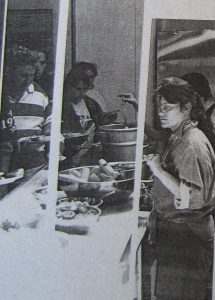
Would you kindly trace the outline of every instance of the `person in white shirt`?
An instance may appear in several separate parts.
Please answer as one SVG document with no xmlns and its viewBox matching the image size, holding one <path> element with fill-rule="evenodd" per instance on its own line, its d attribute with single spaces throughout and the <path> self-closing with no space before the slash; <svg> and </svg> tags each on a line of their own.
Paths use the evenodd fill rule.
<svg viewBox="0 0 215 300">
<path fill-rule="evenodd" d="M 73 70 L 75 70 L 78 72 L 82 72 L 88 77 L 90 84 L 88 91 L 86 93 L 87 97 L 88 96 L 97 102 L 101 107 L 104 113 L 108 111 L 105 99 L 98 89 L 94 85 L 96 77 L 98 76 L 98 71 L 97 66 L 95 63 L 91 63 L 82 61 L 80 62 L 78 62 L 73 65 Z"/>
<path fill-rule="evenodd" d="M 69 139 L 65 141 L 65 155 L 72 164 L 79 165 L 79 163 L 84 161 L 83 156 L 88 153 L 92 146 L 94 141 L 94 136 L 96 128 L 102 125 L 110 124 L 117 118 L 117 114 L 106 114 L 102 109 L 100 105 L 93 99 L 86 95 L 86 94 L 90 87 L 91 83 L 89 79 L 85 73 L 81 72 L 76 69 L 72 69 L 67 75 L 65 80 L 64 87 L 63 103 L 62 122 L 62 133 L 88 133 L 88 137 L 87 141 L 83 144 L 73 146 L 75 145 Z M 76 158 L 76 161 L 73 159 Z"/>
</svg>

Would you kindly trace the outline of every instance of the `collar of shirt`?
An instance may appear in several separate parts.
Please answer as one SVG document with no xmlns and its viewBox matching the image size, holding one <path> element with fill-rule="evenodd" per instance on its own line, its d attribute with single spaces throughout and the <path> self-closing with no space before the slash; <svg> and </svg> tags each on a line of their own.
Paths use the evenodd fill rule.
<svg viewBox="0 0 215 300">
<path fill-rule="evenodd" d="M 184 133 L 187 129 L 197 127 L 198 123 L 198 122 L 193 121 L 189 119 L 188 119 L 184 121 L 183 121 L 179 127 L 170 135 L 173 136 L 180 138 L 182 137 Z"/>
<path fill-rule="evenodd" d="M 194 122 L 189 119 L 188 119 L 184 121 L 180 124 L 180 125 L 170 136 L 164 148 L 165 148 L 161 159 L 164 165 L 165 162 L 167 157 L 172 150 L 176 145 L 176 144 L 180 143 L 181 139 L 183 135 L 189 128 L 193 128 L 197 126 L 199 124 L 196 122 Z"/>
<path fill-rule="evenodd" d="M 9 95 L 8 96 L 9 102 L 12 103 L 16 103 L 20 101 L 20 99 L 22 99 L 24 95 L 33 93 L 35 90 L 34 85 L 32 82 L 26 89 L 22 95 L 19 99 L 16 99 L 12 97 Z"/>
</svg>

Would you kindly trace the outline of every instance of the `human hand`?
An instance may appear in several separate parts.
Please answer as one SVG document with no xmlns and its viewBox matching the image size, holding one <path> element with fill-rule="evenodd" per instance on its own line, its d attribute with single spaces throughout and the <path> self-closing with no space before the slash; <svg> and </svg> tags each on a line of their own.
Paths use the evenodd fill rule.
<svg viewBox="0 0 215 300">
<path fill-rule="evenodd" d="M 148 155 L 144 155 L 143 157 L 143 161 L 145 161 L 150 168 L 154 175 L 156 176 L 158 172 L 162 170 L 160 159 L 160 158 L 159 154 L 150 154 Z"/>
<path fill-rule="evenodd" d="M 137 100 L 132 93 L 128 93 L 124 94 L 121 94 L 117 96 L 120 97 L 123 102 L 126 102 L 132 104 L 137 111 L 138 109 L 138 102 Z"/>
</svg>

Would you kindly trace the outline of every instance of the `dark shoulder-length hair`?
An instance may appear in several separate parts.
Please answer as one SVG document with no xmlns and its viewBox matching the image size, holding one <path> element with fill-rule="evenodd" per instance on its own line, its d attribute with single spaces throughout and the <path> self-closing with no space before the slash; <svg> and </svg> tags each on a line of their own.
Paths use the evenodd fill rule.
<svg viewBox="0 0 215 300">
<path fill-rule="evenodd" d="M 88 87 L 90 86 L 90 82 L 88 76 L 86 75 L 82 72 L 77 71 L 76 69 L 73 69 L 66 75 L 64 83 L 64 88 L 73 87 L 77 87 L 78 83 L 81 81 L 83 81 Z"/>
<path fill-rule="evenodd" d="M 201 102 L 201 99 L 198 93 L 194 89 L 191 84 L 184 80 L 180 78 L 173 77 L 169 77 L 164 79 L 156 90 L 157 96 L 164 97 L 167 102 L 173 104 L 179 103 L 180 107 L 183 108 L 187 103 L 191 103 L 192 106 L 190 114 L 190 118 L 194 121 L 198 121 L 198 128 L 202 130 L 205 134 L 211 143 L 213 148 L 215 149 L 215 137 L 211 120 L 208 119 L 203 106 Z"/>
<path fill-rule="evenodd" d="M 82 82 L 85 84 L 86 88 L 89 88 L 90 86 L 90 82 L 88 77 L 82 72 L 78 72 L 77 70 L 71 69 L 69 73 L 66 76 L 64 81 L 63 94 L 63 104 L 64 104 L 71 100 L 69 99 L 67 99 L 68 91 L 73 87 L 77 87 L 80 82 Z"/>
<path fill-rule="evenodd" d="M 174 104 L 178 103 L 182 109 L 186 104 L 191 103 L 192 107 L 190 114 L 191 119 L 195 121 L 200 121 L 203 117 L 204 119 L 205 112 L 202 104 L 201 103 L 201 99 L 199 95 L 193 88 L 191 84 L 184 80 L 180 78 L 173 77 L 169 77 L 164 79 L 156 90 L 157 95 L 161 97 L 164 97 L 168 103 Z"/>
</svg>

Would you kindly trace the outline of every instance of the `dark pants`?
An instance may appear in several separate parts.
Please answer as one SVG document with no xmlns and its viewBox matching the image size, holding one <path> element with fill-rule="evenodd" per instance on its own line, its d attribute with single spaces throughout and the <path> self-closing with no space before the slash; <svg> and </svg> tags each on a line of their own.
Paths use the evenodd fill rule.
<svg viewBox="0 0 215 300">
<path fill-rule="evenodd" d="M 157 226 L 157 247 L 156 251 L 157 261 L 157 268 L 156 281 L 155 294 L 158 300 L 204 300 L 205 298 L 208 281 L 213 281 L 210 277 L 213 258 L 213 241 L 206 241 L 200 240 L 186 224 L 178 224 L 161 220 L 159 218 Z"/>
</svg>

